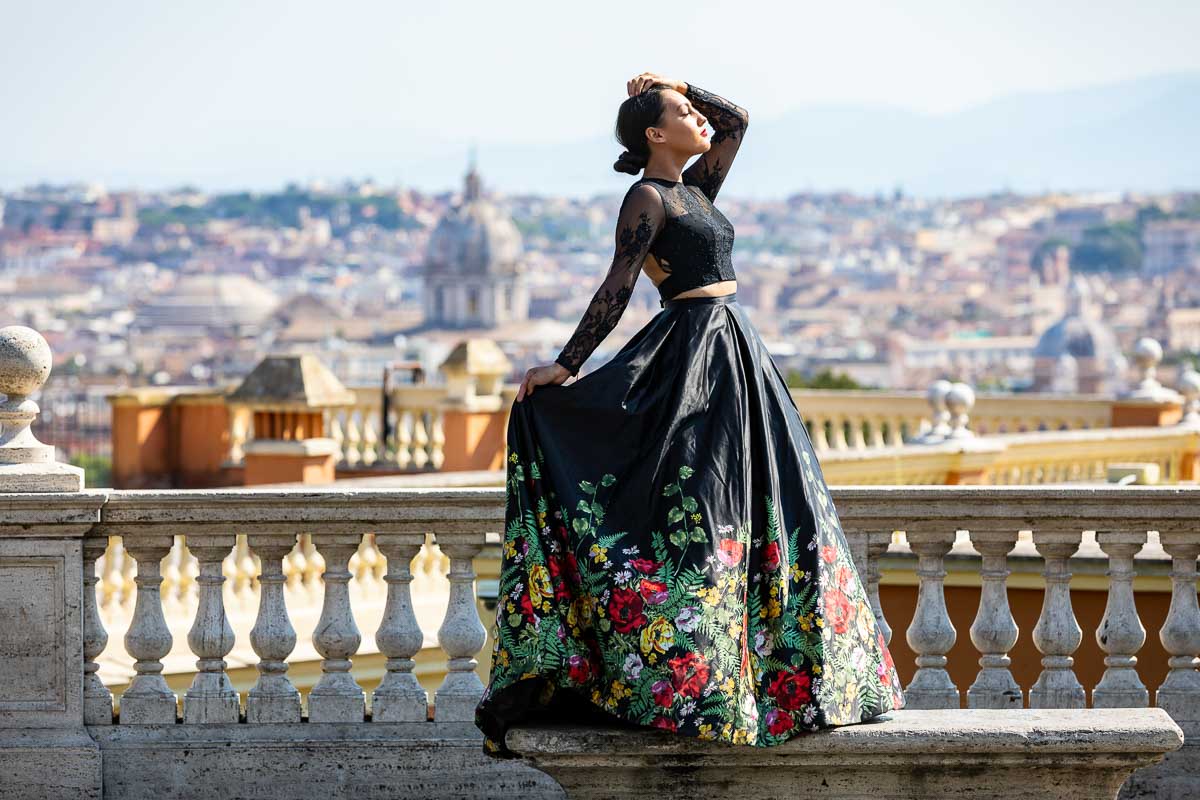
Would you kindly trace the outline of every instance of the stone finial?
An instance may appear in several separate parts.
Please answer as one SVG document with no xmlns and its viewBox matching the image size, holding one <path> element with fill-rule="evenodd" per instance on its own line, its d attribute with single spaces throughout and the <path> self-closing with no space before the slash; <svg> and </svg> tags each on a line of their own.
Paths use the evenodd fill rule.
<svg viewBox="0 0 1200 800">
<path fill-rule="evenodd" d="M 931 428 L 915 440 L 921 443 L 935 443 L 943 441 L 951 432 L 950 415 L 946 405 L 946 398 L 952 386 L 951 381 L 940 379 L 930 385 L 926 396 L 931 408 Z"/>
<path fill-rule="evenodd" d="M 41 388 L 49 376 L 52 364 L 52 354 L 46 340 L 35 330 L 22 326 L 0 327 L 0 394 L 6 398 L 0 405 L 0 492 L 61 492 L 78 491 L 83 488 L 83 470 L 77 467 L 55 462 L 55 447 L 38 442 L 30 428 L 40 411 L 38 405 L 28 397 Z"/>
<path fill-rule="evenodd" d="M 22 326 L 8 326 L 0 330 L 0 392 L 7 397 L 0 405 L 0 464 L 48 463 L 54 461 L 54 447 L 40 443 L 29 428 L 41 410 L 29 396 L 41 388 L 51 372 L 52 356 L 48 343 L 36 330 Z"/>
<path fill-rule="evenodd" d="M 1149 337 L 1142 337 L 1135 343 L 1133 357 L 1138 373 L 1137 384 L 1123 395 L 1129 399 L 1163 402 L 1177 402 L 1181 399 L 1176 392 L 1161 385 L 1156 376 L 1157 366 L 1163 358 L 1163 350 L 1158 341 Z"/>
<path fill-rule="evenodd" d="M 945 402 L 952 418 L 951 425 L 952 429 L 946 438 L 955 439 L 973 438 L 976 434 L 968 429 L 969 413 L 975 402 L 975 394 L 970 386 L 962 382 L 954 382 L 945 398 Z"/>
<path fill-rule="evenodd" d="M 1197 372 L 1194 366 L 1190 366 L 1181 374 L 1179 391 L 1185 401 L 1184 414 L 1180 424 L 1200 425 L 1200 372 Z"/>
</svg>

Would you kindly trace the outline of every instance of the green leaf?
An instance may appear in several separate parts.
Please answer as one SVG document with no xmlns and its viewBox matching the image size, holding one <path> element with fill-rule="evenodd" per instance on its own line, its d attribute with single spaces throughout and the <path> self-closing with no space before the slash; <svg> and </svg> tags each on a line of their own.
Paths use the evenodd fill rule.
<svg viewBox="0 0 1200 800">
<path fill-rule="evenodd" d="M 664 488 L 663 492 L 663 496 L 672 496 L 680 491 L 680 487 L 676 484 L 670 484 Z"/>
<path fill-rule="evenodd" d="M 606 487 L 614 484 L 616 479 L 614 475 L 610 474 L 605 474 L 601 480 L 601 484 Z"/>
<path fill-rule="evenodd" d="M 589 494 L 593 494 L 596 492 L 596 488 L 594 484 L 589 481 L 584 480 L 579 483 L 580 487 L 582 491 Z"/>
<path fill-rule="evenodd" d="M 519 613 L 513 613 L 508 616 L 507 620 L 509 627 L 518 627 L 522 623 L 523 619 L 523 615 Z"/>
<path fill-rule="evenodd" d="M 575 532 L 582 535 L 588 533 L 590 528 L 588 521 L 582 518 L 575 518 L 572 522 L 572 527 Z"/>
<path fill-rule="evenodd" d="M 696 511 L 698 507 L 695 498 L 691 496 L 683 496 L 681 501 L 684 509 L 690 513 Z"/>
<path fill-rule="evenodd" d="M 694 542 L 702 542 L 707 540 L 707 535 L 704 529 L 699 527 L 697 527 L 692 529 L 689 535 L 690 540 Z"/>
<path fill-rule="evenodd" d="M 611 621 L 607 618 L 601 618 L 597 625 L 600 629 L 605 632 L 609 631 L 611 627 Z"/>
<path fill-rule="evenodd" d="M 514 476 L 517 481 L 524 481 L 524 470 L 521 465 L 517 465 L 514 469 Z"/>
<path fill-rule="evenodd" d="M 679 547 L 683 547 L 687 541 L 687 534 L 682 530 L 678 530 L 670 533 L 669 538 L 672 543 Z"/>
<path fill-rule="evenodd" d="M 600 504 L 596 502 L 592 502 L 589 508 L 590 512 L 595 515 L 598 519 L 602 519 L 604 514 L 604 508 Z"/>
<path fill-rule="evenodd" d="M 679 474 L 680 478 L 685 479 L 689 477 L 694 474 L 694 470 L 686 465 L 682 465 L 679 469 Z"/>
<path fill-rule="evenodd" d="M 668 523 L 671 524 L 681 521 L 684 516 L 683 510 L 679 507 L 672 507 L 668 514 Z"/>
</svg>

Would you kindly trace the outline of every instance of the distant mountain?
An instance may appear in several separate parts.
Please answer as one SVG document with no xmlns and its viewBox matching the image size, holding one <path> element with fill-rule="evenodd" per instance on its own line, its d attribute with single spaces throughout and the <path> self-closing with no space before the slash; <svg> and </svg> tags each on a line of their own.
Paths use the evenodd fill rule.
<svg viewBox="0 0 1200 800">
<path fill-rule="evenodd" d="M 907 194 L 957 196 L 1009 189 L 1021 192 L 1052 190 L 1159 190 L 1200 189 L 1200 73 L 1183 73 L 1060 92 L 1014 94 L 953 114 L 929 115 L 896 108 L 843 105 L 805 106 L 773 119 L 756 116 L 724 191 L 731 196 L 778 198 L 799 190 L 890 191 L 899 184 Z M 632 179 L 610 169 L 621 148 L 607 136 L 556 145 L 481 145 L 479 165 L 485 184 L 507 193 L 539 193 L 577 196 L 620 191 Z M 405 170 L 405 183 L 445 187 L 446 175 L 465 172 L 464 151 L 459 146 Z"/>
</svg>

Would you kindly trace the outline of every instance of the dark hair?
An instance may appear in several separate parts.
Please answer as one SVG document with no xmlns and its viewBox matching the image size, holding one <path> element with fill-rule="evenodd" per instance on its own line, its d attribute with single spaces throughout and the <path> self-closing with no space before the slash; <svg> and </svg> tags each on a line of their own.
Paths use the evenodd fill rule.
<svg viewBox="0 0 1200 800">
<path fill-rule="evenodd" d="M 650 157 L 650 150 L 645 133 L 646 128 L 658 125 L 664 110 L 662 92 L 673 87 L 662 83 L 656 83 L 640 93 L 627 98 L 620 106 L 615 127 L 615 135 L 618 142 L 626 148 L 613 165 L 614 170 L 634 175 L 644 169 Z"/>
</svg>

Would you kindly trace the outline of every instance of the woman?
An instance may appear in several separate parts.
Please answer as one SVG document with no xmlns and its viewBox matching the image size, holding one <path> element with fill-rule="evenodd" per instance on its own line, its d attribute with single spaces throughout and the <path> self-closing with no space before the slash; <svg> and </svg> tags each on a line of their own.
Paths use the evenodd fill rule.
<svg viewBox="0 0 1200 800">
<path fill-rule="evenodd" d="M 625 151 L 613 168 L 632 174 L 645 170 L 622 199 L 612 265 L 577 328 L 553 364 L 528 370 L 512 407 L 507 434 L 507 511 L 490 680 L 475 714 L 489 754 L 509 757 L 503 734 L 515 722 L 549 717 L 651 726 L 703 739 L 761 746 L 776 745 L 806 730 L 858 722 L 904 705 L 897 674 L 871 610 L 799 412 L 744 307 L 738 304 L 731 258 L 734 228 L 713 204 L 744 137 L 747 111 L 698 87 L 647 72 L 629 81 L 615 131 Z M 563 387 L 616 325 L 643 269 L 656 284 L 664 307 L 606 363 Z"/>
</svg>

